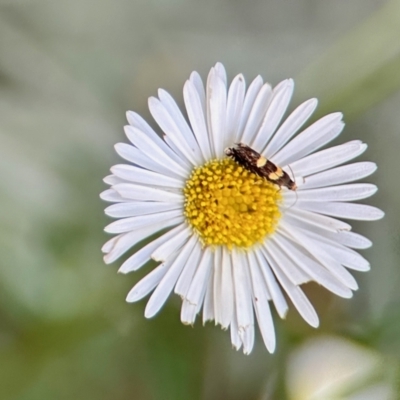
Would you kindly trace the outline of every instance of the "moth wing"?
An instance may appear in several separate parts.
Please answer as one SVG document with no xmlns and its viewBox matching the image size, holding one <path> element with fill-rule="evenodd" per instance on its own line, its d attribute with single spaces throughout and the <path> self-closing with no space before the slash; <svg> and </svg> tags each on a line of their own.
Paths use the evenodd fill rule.
<svg viewBox="0 0 400 400">
<path fill-rule="evenodd" d="M 277 166 L 271 162 L 272 161 L 267 160 L 266 164 L 263 166 L 259 168 L 260 174 L 260 176 L 270 179 L 270 175 L 274 173 L 278 170 Z"/>
</svg>

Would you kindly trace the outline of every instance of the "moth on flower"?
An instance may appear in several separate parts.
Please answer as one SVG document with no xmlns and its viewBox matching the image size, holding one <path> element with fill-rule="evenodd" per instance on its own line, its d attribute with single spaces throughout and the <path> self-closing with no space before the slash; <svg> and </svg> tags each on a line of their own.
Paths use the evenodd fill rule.
<svg viewBox="0 0 400 400">
<path fill-rule="evenodd" d="M 270 306 L 274 306 L 279 316 L 284 319 L 289 307 L 284 292 L 307 323 L 314 327 L 319 325 L 318 315 L 302 290 L 301 284 L 314 281 L 338 296 L 351 298 L 358 285 L 349 270 L 368 271 L 371 265 L 356 250 L 372 246 L 368 239 L 352 231 L 352 225 L 341 220 L 376 220 L 383 217 L 383 212 L 375 207 L 354 202 L 372 195 L 378 190 L 374 184 L 352 182 L 369 176 L 377 169 L 373 162 L 345 163 L 365 152 L 367 145 L 358 140 L 327 148 L 321 149 L 339 135 L 344 126 L 341 112 L 332 113 L 303 128 L 317 106 L 317 99 L 306 100 L 284 119 L 294 88 L 293 80 L 286 79 L 273 88 L 258 75 L 247 88 L 242 73 L 235 77 L 228 86 L 225 68 L 218 62 L 211 70 L 204 85 L 199 73 L 193 72 L 184 85 L 183 94 L 187 120 L 171 96 L 163 90 L 149 100 L 150 112 L 164 134 L 163 139 L 136 112 L 128 112 L 125 132 L 130 144 L 120 143 L 115 146 L 117 152 L 127 163 L 113 166 L 105 182 L 111 187 L 101 194 L 101 199 L 114 203 L 105 209 L 106 214 L 115 219 L 104 231 L 116 235 L 102 247 L 105 263 L 112 263 L 138 243 L 145 243 L 133 254 L 129 254 L 118 271 L 125 273 L 148 267 L 147 262 L 152 259 L 160 263 L 134 286 L 127 296 L 127 302 L 134 302 L 150 295 L 144 314 L 148 319 L 158 313 L 173 290 L 182 298 L 181 322 L 192 325 L 201 311 L 203 322 L 213 320 L 224 329 L 230 329 L 232 346 L 249 354 L 253 348 L 256 320 L 267 350 L 275 351 L 276 341 Z"/>
<path fill-rule="evenodd" d="M 225 154 L 235 160 L 236 162 L 255 174 L 258 175 L 279 186 L 284 186 L 291 190 L 296 190 L 297 186 L 295 183 L 286 172 L 248 146 L 242 143 L 239 143 L 232 147 L 225 149 Z"/>
</svg>

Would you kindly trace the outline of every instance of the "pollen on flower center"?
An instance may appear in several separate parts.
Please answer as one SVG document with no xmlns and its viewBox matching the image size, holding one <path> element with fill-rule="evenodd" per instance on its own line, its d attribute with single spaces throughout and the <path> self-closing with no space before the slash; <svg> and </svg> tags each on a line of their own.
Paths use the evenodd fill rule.
<svg viewBox="0 0 400 400">
<path fill-rule="evenodd" d="M 231 249 L 232 247 L 247 248 L 264 239 L 266 235 L 273 233 L 280 217 L 279 205 L 281 194 L 278 186 L 248 171 L 230 159 L 224 159 L 210 161 L 204 165 L 194 169 L 184 188 L 185 202 L 185 215 L 189 223 L 198 234 L 204 245 L 224 245 Z"/>
</svg>

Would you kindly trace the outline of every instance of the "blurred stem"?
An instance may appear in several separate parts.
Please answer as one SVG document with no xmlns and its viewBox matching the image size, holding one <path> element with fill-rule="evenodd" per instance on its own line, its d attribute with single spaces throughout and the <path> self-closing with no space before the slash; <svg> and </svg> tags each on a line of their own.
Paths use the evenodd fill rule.
<svg viewBox="0 0 400 400">
<path fill-rule="evenodd" d="M 339 40 L 318 59 L 307 67 L 297 78 L 299 93 L 316 95 L 321 101 L 321 106 L 318 110 L 318 116 L 334 111 L 343 111 L 346 115 L 346 120 L 354 119 L 374 105 L 383 100 L 400 88 L 400 0 L 390 0 L 380 9 L 360 25 Z"/>
</svg>

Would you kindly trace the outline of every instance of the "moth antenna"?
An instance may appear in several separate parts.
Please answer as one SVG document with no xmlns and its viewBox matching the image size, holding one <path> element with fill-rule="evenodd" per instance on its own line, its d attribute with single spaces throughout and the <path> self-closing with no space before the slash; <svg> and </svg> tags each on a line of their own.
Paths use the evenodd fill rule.
<svg viewBox="0 0 400 400">
<path fill-rule="evenodd" d="M 293 190 L 295 193 L 296 198 L 294 202 L 288 207 L 283 210 L 287 211 L 289 210 L 297 203 L 298 199 L 298 195 L 297 190 Z M 291 173 L 293 182 L 295 182 L 295 176 L 291 167 L 289 166 L 291 165 L 287 165 L 287 166 L 289 169 Z"/>
<path fill-rule="evenodd" d="M 292 175 L 292 179 L 294 183 L 295 181 L 295 177 L 292 169 L 290 165 L 288 163 L 287 167 L 290 169 Z"/>
<path fill-rule="evenodd" d="M 295 193 L 296 198 L 294 202 L 288 207 L 285 208 L 281 211 L 285 211 L 285 212 L 289 210 L 294 206 L 295 206 L 298 200 L 298 196 L 297 191 L 294 191 Z"/>
</svg>

